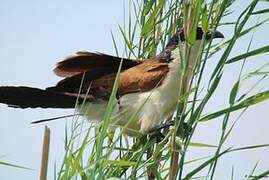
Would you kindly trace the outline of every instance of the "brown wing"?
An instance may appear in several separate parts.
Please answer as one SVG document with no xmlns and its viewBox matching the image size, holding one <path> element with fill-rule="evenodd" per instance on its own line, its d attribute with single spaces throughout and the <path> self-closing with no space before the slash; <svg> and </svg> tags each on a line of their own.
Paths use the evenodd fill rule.
<svg viewBox="0 0 269 180">
<path fill-rule="evenodd" d="M 169 71 L 168 64 L 166 63 L 162 63 L 158 61 L 151 60 L 149 61 L 145 61 L 144 63 L 137 66 L 133 68 L 131 68 L 125 71 L 120 75 L 119 94 L 122 95 L 134 92 L 143 92 L 148 91 L 156 87 L 158 87 L 166 76 L 167 72 Z"/>
<path fill-rule="evenodd" d="M 100 76 L 112 73 L 117 71 L 121 60 L 122 58 L 104 54 L 100 53 L 84 52 L 77 52 L 75 56 L 71 56 L 62 61 L 57 64 L 54 70 L 55 74 L 62 77 L 71 77 L 77 75 L 78 75 L 84 72 L 88 72 L 88 74 L 93 74 L 96 79 L 96 73 L 99 77 Z M 128 69 L 141 63 L 141 61 L 136 61 L 128 59 L 123 59 L 122 70 Z"/>
<path fill-rule="evenodd" d="M 133 67 L 123 71 L 120 74 L 120 80 L 119 84 L 118 95 L 121 96 L 125 94 L 137 92 L 143 92 L 148 91 L 158 86 L 162 81 L 165 77 L 168 71 L 168 64 L 164 63 L 154 60 L 148 60 L 141 63 Z M 85 72 L 83 79 L 84 79 L 81 93 L 85 93 L 90 86 L 89 94 L 95 98 L 101 98 L 105 99 L 109 98 L 116 76 L 116 72 L 105 75 L 95 79 L 91 76 L 91 72 Z M 74 76 L 67 78 L 61 81 L 54 87 L 49 88 L 49 90 L 64 92 L 75 93 L 79 92 L 79 87 L 81 83 L 82 78 L 83 74 L 79 74 Z"/>
</svg>

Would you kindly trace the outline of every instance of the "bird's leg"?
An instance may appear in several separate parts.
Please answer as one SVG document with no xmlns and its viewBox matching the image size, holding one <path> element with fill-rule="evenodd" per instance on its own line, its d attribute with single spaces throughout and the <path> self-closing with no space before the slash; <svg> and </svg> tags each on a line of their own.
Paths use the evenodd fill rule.
<svg viewBox="0 0 269 180">
<path fill-rule="evenodd" d="M 165 121 L 167 122 L 161 124 L 152 130 L 151 130 L 149 134 L 150 134 L 151 139 L 156 138 L 157 138 L 157 142 L 159 142 L 165 137 L 163 133 L 162 134 L 161 130 L 164 130 L 171 126 L 174 126 L 175 124 L 175 120 L 168 120 L 170 121 Z M 183 138 L 187 137 L 190 133 L 192 131 L 192 127 L 190 126 L 185 122 L 183 122 L 182 125 L 179 130 L 177 134 L 178 137 Z"/>
<path fill-rule="evenodd" d="M 171 126 L 174 125 L 174 121 L 166 121 L 166 122 L 161 124 L 155 128 L 153 129 L 149 132 L 150 136 L 150 139 L 157 138 L 157 142 L 159 142 L 165 137 L 163 133 L 161 131 L 166 129 Z"/>
<path fill-rule="evenodd" d="M 162 132 L 159 130 L 154 130 L 156 131 L 152 131 L 154 132 L 150 134 L 149 137 L 149 141 L 156 140 L 156 143 L 158 143 L 162 141 L 165 137 L 163 133 L 162 135 Z"/>
<path fill-rule="evenodd" d="M 161 131 L 159 130 L 165 129 L 169 127 L 174 125 L 175 123 L 175 121 L 173 120 L 169 120 L 171 121 L 166 121 L 166 122 L 159 125 L 155 130 L 155 131 L 157 130 Z"/>
</svg>

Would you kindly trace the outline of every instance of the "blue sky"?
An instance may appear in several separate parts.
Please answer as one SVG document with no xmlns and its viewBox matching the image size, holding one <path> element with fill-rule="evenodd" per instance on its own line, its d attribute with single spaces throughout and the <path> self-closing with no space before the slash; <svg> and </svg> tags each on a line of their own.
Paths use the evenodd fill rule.
<svg viewBox="0 0 269 180">
<path fill-rule="evenodd" d="M 52 69 L 57 61 L 80 50 L 97 51 L 114 55 L 114 50 L 110 33 L 111 29 L 119 40 L 117 28 L 123 21 L 123 1 L 106 1 L 102 0 L 96 1 L 77 0 L 39 1 L 30 0 L 26 1 L 16 1 L 2 0 L 0 8 L 0 63 L 0 85 L 20 85 L 44 88 L 55 84 L 60 79 L 53 74 Z M 0 160 L 9 162 L 37 169 L 36 171 L 30 171 L 7 167 L 0 165 L 0 179 L 37 179 L 40 162 L 41 148 L 44 125 L 31 125 L 30 122 L 38 119 L 69 114 L 73 112 L 72 110 L 54 110 L 28 109 L 24 110 L 8 108 L 4 105 L 0 105 L 1 124 L 0 129 Z M 242 117 L 235 127 L 227 146 L 236 145 L 249 145 L 269 143 L 268 125 L 268 101 L 248 110 Z M 220 162 L 220 167 L 217 174 L 218 179 L 227 179 L 231 173 L 232 164 L 234 166 L 237 179 L 243 179 L 244 175 L 251 170 L 256 162 L 260 160 L 258 171 L 269 170 L 268 149 L 261 149 L 255 151 L 243 152 L 227 155 Z M 64 140 L 64 132 L 65 120 L 47 124 L 52 130 L 50 156 L 50 162 L 49 177 L 53 177 L 53 170 L 54 162 L 60 162 L 62 157 Z M 240 64 L 226 67 L 221 87 L 218 91 L 215 98 L 207 108 L 209 113 L 211 109 L 219 109 L 227 106 L 227 99 L 228 91 L 237 77 Z M 206 124 L 202 124 L 195 136 L 196 141 L 207 143 L 216 144 L 218 137 L 217 133 L 220 129 L 219 119 Z M 268 23 L 256 32 L 252 47 L 257 48 L 269 43 L 268 33 L 269 27 Z M 268 62 L 269 56 L 265 55 L 249 60 L 245 71 L 251 71 Z M 241 39 L 235 47 L 232 54 L 236 55 L 246 50 L 250 36 Z M 213 152 L 207 149 L 193 148 L 190 158 L 205 156 Z M 239 11 L 245 5 L 247 1 L 239 1 L 234 8 L 236 15 Z M 232 31 L 228 26 L 221 29 L 227 39 L 231 36 Z M 208 73 L 212 68 L 218 57 L 214 56 L 208 65 Z M 268 89 L 269 80 L 267 78 L 258 88 Z M 248 87 L 256 81 L 249 81 L 243 88 Z M 250 24 L 256 22 L 258 18 L 253 18 Z M 231 20 L 236 16 L 230 16 L 227 20 Z"/>
</svg>

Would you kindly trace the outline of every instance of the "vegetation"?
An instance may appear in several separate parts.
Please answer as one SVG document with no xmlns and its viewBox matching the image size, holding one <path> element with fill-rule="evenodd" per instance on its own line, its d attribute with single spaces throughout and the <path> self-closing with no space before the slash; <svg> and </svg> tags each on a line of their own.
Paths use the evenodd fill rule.
<svg viewBox="0 0 269 180">
<path fill-rule="evenodd" d="M 220 157 L 233 152 L 247 149 L 251 150 L 267 146 L 268 144 L 223 149 L 223 146 L 229 137 L 237 121 L 248 108 L 269 98 L 269 89 L 255 93 L 255 88 L 268 76 L 268 72 L 263 69 L 268 66 L 268 62 L 262 67 L 254 71 L 243 74 L 244 67 L 248 59 L 269 52 L 269 45 L 252 50 L 251 46 L 254 34 L 249 41 L 247 51 L 230 58 L 232 50 L 240 38 L 254 31 L 268 21 L 268 18 L 260 20 L 255 24 L 249 23 L 250 19 L 268 13 L 268 9 L 257 10 L 257 5 L 267 2 L 252 0 L 233 22 L 226 22 L 225 18 L 234 14 L 232 10 L 235 0 L 212 1 L 196 0 L 183 1 L 171 0 L 148 0 L 144 1 L 130 0 L 124 11 L 125 23 L 119 29 L 125 44 L 125 50 L 124 55 L 128 57 L 145 59 L 155 57 L 157 53 L 163 49 L 167 41 L 178 28 L 184 28 L 187 42 L 181 53 L 182 59 L 180 71 L 182 76 L 177 108 L 174 119 L 175 123 L 174 128 L 164 130 L 165 137 L 160 142 L 156 143 L 156 139 L 150 137 L 150 135 L 135 139 L 126 136 L 122 134 L 123 127 L 115 133 L 109 133 L 108 127 L 114 104 L 117 88 L 117 79 L 110 98 L 102 124 L 97 128 L 92 125 L 89 127 L 82 121 L 75 117 L 71 127 L 71 134 L 66 127 L 66 142 L 65 147 L 66 153 L 61 167 L 55 175 L 55 179 L 75 179 L 79 177 L 83 179 L 104 179 L 113 178 L 136 179 L 142 178 L 155 179 L 190 179 L 195 178 L 206 179 L 214 179 Z M 197 25 L 202 27 L 203 31 L 214 30 L 218 28 L 227 26 L 233 30 L 233 36 L 223 42 L 215 43 L 211 41 L 207 44 L 204 43 L 204 37 L 194 71 L 187 70 L 190 50 L 195 42 Z M 229 107 L 219 110 L 213 109 L 206 114 L 205 109 L 219 86 L 223 76 L 225 66 L 241 63 L 241 68 L 235 75 L 239 78 L 231 87 L 228 99 Z M 217 119 L 221 125 L 220 138 L 217 145 L 192 142 L 192 138 L 200 124 Z M 188 149 L 192 147 L 208 147 L 215 148 L 215 153 L 210 157 L 186 160 Z M 210 78 L 205 80 L 205 69 L 211 57 L 217 54 L 218 60 L 211 72 Z M 258 79 L 256 83 L 245 90 L 240 89 L 241 85 L 251 78 Z M 184 166 L 192 162 L 196 165 L 193 170 L 186 172 Z M 117 43 L 112 33 L 113 41 L 117 55 L 121 56 Z M 231 113 L 239 110 L 239 117 L 235 120 L 231 118 Z M 260 177 L 264 176 L 269 174 L 268 169 Z"/>
<path fill-rule="evenodd" d="M 141 179 L 145 178 L 152 179 L 214 179 L 220 159 L 227 154 L 244 150 L 252 150 L 269 146 L 269 144 L 262 144 L 243 147 L 237 147 L 223 148 L 236 123 L 249 107 L 269 99 L 269 89 L 257 90 L 258 85 L 268 78 L 269 73 L 266 69 L 269 63 L 265 62 L 263 66 L 253 71 L 244 73 L 244 68 L 248 60 L 269 52 L 269 45 L 265 45 L 256 49 L 251 48 L 255 30 L 263 26 L 269 19 L 263 15 L 268 14 L 269 9 L 257 9 L 258 6 L 269 2 L 265 0 L 256 0 L 248 1 L 245 8 L 240 13 L 232 11 L 236 0 L 225 0 L 221 1 L 213 0 L 208 1 L 202 0 L 130 0 L 125 4 L 124 15 L 125 23 L 119 27 L 119 32 L 122 36 L 126 48 L 122 54 L 112 32 L 111 34 L 117 56 L 146 59 L 154 57 L 164 48 L 168 40 L 177 29 L 184 28 L 187 43 L 180 48 L 181 62 L 180 72 L 182 77 L 180 81 L 181 87 L 179 92 L 177 109 L 173 118 L 175 125 L 171 128 L 165 128 L 161 131 L 166 136 L 157 143 L 156 139 L 149 135 L 138 138 L 132 138 L 123 134 L 125 127 L 117 129 L 115 133 L 109 132 L 109 126 L 116 97 L 118 79 L 116 79 L 102 123 L 97 126 L 87 123 L 78 116 L 74 116 L 72 123 L 66 126 L 65 133 L 65 154 L 61 166 L 55 168 L 55 179 L 65 180 L 74 179 Z M 189 53 L 195 41 L 197 26 L 201 26 L 204 32 L 211 30 L 228 27 L 233 30 L 232 36 L 224 41 L 205 44 L 205 37 L 203 37 L 199 55 L 195 63 L 195 69 L 189 69 Z M 231 87 L 227 99 L 228 106 L 223 109 L 212 109 L 208 112 L 206 108 L 215 95 L 225 73 L 224 68 L 240 64 L 240 69 L 235 74 L 238 78 Z M 201 123 L 207 123 L 214 120 L 220 122 L 221 130 L 217 134 L 220 138 L 216 145 L 212 145 L 205 142 L 193 142 L 193 137 Z M 186 158 L 191 147 L 200 148 L 205 147 L 214 149 L 214 153 L 209 157 L 203 157 L 190 160 Z M 232 49 L 235 48 L 239 39 L 250 34 L 252 35 L 247 45 L 247 51 L 232 57 Z M 256 176 L 251 176 L 258 165 L 254 165 L 253 171 L 249 175 L 249 179 L 257 179 L 269 175 L 269 169 Z M 255 78 L 256 82 L 245 89 L 241 89 L 242 85 L 250 80 Z M 212 69 L 206 68 L 213 56 L 216 60 Z M 1 164 L 14 167 L 25 168 L 20 166 L 0 161 Z M 188 164 L 194 164 L 194 168 L 187 172 L 185 167 Z M 234 21 L 229 22 L 225 19 L 230 16 L 234 16 Z M 234 171 L 225 178 L 234 177 Z M 230 115 L 236 111 L 237 119 Z M 258 19 L 257 23 L 253 24 L 252 18 Z M 210 71 L 209 79 L 206 71 Z M 74 113 L 78 115 L 78 107 Z M 128 120 L 131 121 L 133 117 Z"/>
</svg>

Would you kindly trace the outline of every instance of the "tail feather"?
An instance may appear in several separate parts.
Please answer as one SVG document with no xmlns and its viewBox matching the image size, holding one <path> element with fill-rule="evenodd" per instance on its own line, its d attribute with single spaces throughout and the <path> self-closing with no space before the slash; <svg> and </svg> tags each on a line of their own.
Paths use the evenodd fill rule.
<svg viewBox="0 0 269 180">
<path fill-rule="evenodd" d="M 36 88 L 20 86 L 16 87 L 12 86 L 0 86 L 0 103 L 6 104 L 11 107 L 20 108 L 39 108 L 37 107 L 44 108 L 74 108 L 77 100 L 77 97 L 74 95 L 56 92 L 48 90 L 44 90 Z"/>
</svg>

